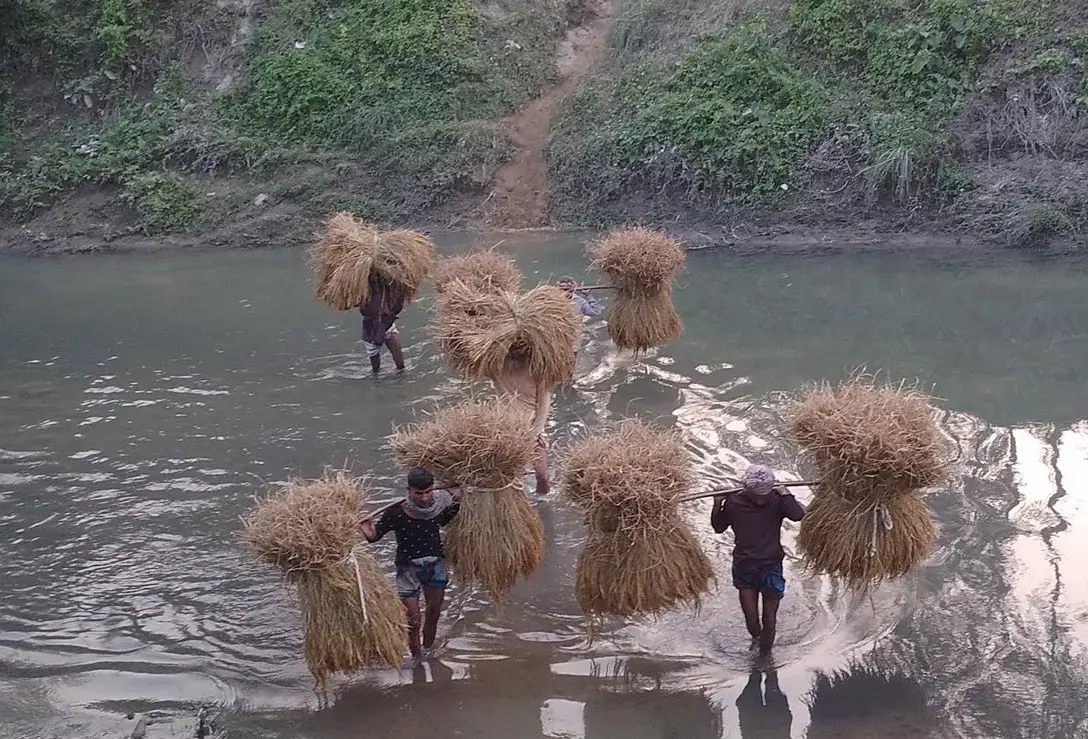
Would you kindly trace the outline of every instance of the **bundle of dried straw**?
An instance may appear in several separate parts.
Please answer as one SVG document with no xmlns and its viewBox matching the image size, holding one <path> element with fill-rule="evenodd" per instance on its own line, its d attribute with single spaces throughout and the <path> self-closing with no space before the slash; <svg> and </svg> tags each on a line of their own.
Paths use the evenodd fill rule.
<svg viewBox="0 0 1088 739">
<path fill-rule="evenodd" d="M 379 280 L 409 300 L 416 295 L 433 267 L 436 251 L 434 242 L 419 232 L 402 229 L 381 231 L 346 211 L 330 216 L 316 244 L 309 251 L 310 262 L 315 274 L 315 293 L 319 299 L 337 310 L 349 310 L 365 304 L 369 298 L 371 280 Z"/>
<path fill-rule="evenodd" d="M 714 578 L 710 563 L 679 512 L 680 497 L 692 486 L 693 476 L 689 457 L 678 433 L 656 429 L 631 418 L 608 431 L 575 443 L 569 451 L 561 478 L 561 490 L 566 499 L 585 512 L 591 532 L 576 565 L 576 598 L 587 616 L 657 614 L 683 601 L 698 606 L 702 595 L 709 589 Z"/>
<path fill-rule="evenodd" d="M 555 286 L 541 285 L 523 294 L 504 291 L 474 289 L 458 278 L 446 283 L 438 300 L 432 324 L 432 330 L 451 369 L 467 379 L 488 379 L 503 374 L 510 357 L 518 357 L 527 364 L 530 375 L 539 385 L 547 387 L 570 378 L 576 364 L 575 348 L 583 325 L 565 292 Z"/>
<path fill-rule="evenodd" d="M 617 291 L 617 296 L 609 310 L 608 319 L 609 333 L 617 346 L 638 352 L 682 336 L 683 327 L 670 297 L 670 283 L 684 266 L 685 252 L 678 241 L 661 232 L 642 228 L 615 230 L 589 246 L 587 250 L 592 259 L 591 267 L 606 274 Z"/>
<path fill-rule="evenodd" d="M 458 280 L 472 290 L 482 292 L 494 291 L 503 292 L 516 292 L 519 288 L 522 277 L 512 258 L 493 249 L 476 249 L 460 255 L 440 259 L 436 267 L 434 281 L 436 293 L 442 294 L 449 283 Z"/>
<path fill-rule="evenodd" d="M 328 470 L 317 480 L 295 479 L 260 500 L 244 520 L 243 540 L 260 559 L 279 568 L 287 580 L 297 586 L 304 620 L 304 651 L 306 662 L 319 688 L 323 690 L 332 673 L 351 673 L 369 665 L 401 666 L 407 628 L 404 610 L 394 589 L 369 552 L 357 546 L 356 527 L 364 497 L 365 482 L 341 470 Z"/>
<path fill-rule="evenodd" d="M 536 439 L 525 412 L 505 401 L 468 401 L 438 410 L 427 420 L 396 431 L 390 438 L 390 445 L 399 464 L 406 469 L 417 466 L 430 469 L 437 479 L 462 486 L 464 491 L 460 512 L 447 529 L 446 552 L 455 576 L 465 583 L 483 585 L 495 601 L 501 601 L 518 579 L 533 574 L 542 562 L 544 543 L 542 521 L 530 504 L 522 487 L 521 476 L 534 457 Z"/>
<path fill-rule="evenodd" d="M 858 373 L 834 387 L 824 384 L 809 391 L 798 404 L 791 421 L 791 435 L 819 471 L 821 480 L 800 527 L 798 543 L 810 569 L 840 578 L 851 588 L 864 588 L 870 584 L 906 574 L 930 554 L 936 530 L 923 497 L 924 490 L 946 479 L 949 465 L 944 442 L 930 397 L 915 385 L 878 383 L 873 375 Z"/>
</svg>

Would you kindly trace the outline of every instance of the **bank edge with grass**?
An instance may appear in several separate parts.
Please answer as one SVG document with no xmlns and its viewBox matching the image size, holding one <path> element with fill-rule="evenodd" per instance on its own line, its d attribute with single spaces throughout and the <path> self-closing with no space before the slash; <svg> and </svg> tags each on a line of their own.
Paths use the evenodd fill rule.
<svg viewBox="0 0 1088 739">
<path fill-rule="evenodd" d="M 815 224 L 832 224 L 876 218 L 892 229 L 937 226 L 1012 245 L 1029 246 L 1053 237 L 1082 238 L 1088 218 L 1088 82 L 1083 71 L 1088 41 L 1088 7 L 1082 2 L 1047 2 L 1026 6 L 1006 0 L 922 0 L 796 0 L 774 8 L 750 4 L 729 13 L 700 1 L 626 0 L 613 26 L 607 70 L 570 102 L 554 132 L 548 153 L 559 217 L 563 222 L 594 225 L 641 217 L 698 223 L 768 222 L 784 217 Z"/>
<path fill-rule="evenodd" d="M 834 229 L 866 220 L 887 231 L 919 231 L 935 227 L 1021 247 L 1060 239 L 1079 244 L 1088 223 L 1088 87 L 1083 69 L 1088 42 L 1088 4 L 1083 0 L 1044 0 L 1029 7 L 1009 0 L 791 0 L 623 0 L 609 33 L 609 55 L 554 124 L 548 153 L 555 224 L 589 226 L 661 221 L 697 226 L 796 222 Z M 0 221 L 32 227 L 90 191 L 100 195 L 98 210 L 64 218 L 98 221 L 104 240 L 128 234 L 209 233 L 252 214 L 255 201 L 291 205 L 304 234 L 319 217 L 345 209 L 373 221 L 465 224 L 512 148 L 503 120 L 556 77 L 555 49 L 565 29 L 587 10 L 580 0 L 528 3 L 521 0 L 391 0 L 385 3 L 246 0 L 0 0 L 0 14 L 11 20 L 0 33 Z"/>
<path fill-rule="evenodd" d="M 292 201 L 314 215 L 348 208 L 371 220 L 409 220 L 457 202 L 462 194 L 478 201 L 509 148 L 502 120 L 555 76 L 553 52 L 573 2 L 500 3 L 488 13 L 465 0 L 347 0 L 334 6 L 309 0 L 248 0 L 164 2 L 157 0 L 0 0 L 0 12 L 14 21 L 1 32 L 3 80 L 0 84 L 0 214 L 8 221 L 27 221 L 81 188 L 107 188 L 116 206 L 131 211 L 120 227 L 152 233 L 209 227 L 238 213 L 260 192 L 274 201 Z"/>
</svg>

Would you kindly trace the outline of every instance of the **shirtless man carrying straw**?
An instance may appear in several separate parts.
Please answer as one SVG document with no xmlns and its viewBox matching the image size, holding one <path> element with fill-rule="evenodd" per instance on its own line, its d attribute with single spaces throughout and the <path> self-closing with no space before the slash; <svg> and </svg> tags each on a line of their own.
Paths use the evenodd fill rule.
<svg viewBox="0 0 1088 739">
<path fill-rule="evenodd" d="M 530 374 L 527 361 L 523 358 L 511 356 L 507 360 L 502 374 L 490 378 L 501 396 L 510 399 L 532 413 L 532 424 L 536 439 L 537 453 L 533 463 L 536 480 L 536 494 L 542 496 L 550 493 L 550 481 L 548 469 L 548 441 L 545 433 L 551 402 L 551 389 L 536 382 Z"/>
</svg>

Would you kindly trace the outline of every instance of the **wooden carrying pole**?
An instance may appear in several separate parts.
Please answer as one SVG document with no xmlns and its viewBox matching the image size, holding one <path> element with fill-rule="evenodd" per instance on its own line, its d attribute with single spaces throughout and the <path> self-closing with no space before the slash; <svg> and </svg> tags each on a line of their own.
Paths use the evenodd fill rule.
<svg viewBox="0 0 1088 739">
<path fill-rule="evenodd" d="M 739 493 L 743 491 L 744 487 L 720 489 L 691 494 L 680 498 L 680 502 L 685 502 L 718 495 L 726 495 Z M 776 482 L 775 487 L 808 487 L 818 484 L 818 481 L 787 481 L 783 482 Z"/>
<path fill-rule="evenodd" d="M 380 507 L 371 512 L 360 517 L 359 522 L 363 522 L 377 518 L 386 511 L 395 507 L 404 501 L 404 497 L 383 501 L 378 502 Z M 432 489 L 436 491 L 444 490 L 448 491 L 460 487 L 459 485 L 446 483 L 441 485 L 436 486 Z M 523 474 L 534 474 L 534 471 L 530 470 Z"/>
</svg>

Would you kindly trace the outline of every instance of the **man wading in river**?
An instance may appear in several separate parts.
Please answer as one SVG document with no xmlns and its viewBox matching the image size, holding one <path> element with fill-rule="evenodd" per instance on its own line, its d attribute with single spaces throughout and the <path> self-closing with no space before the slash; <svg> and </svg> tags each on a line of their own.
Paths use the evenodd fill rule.
<svg viewBox="0 0 1088 739">
<path fill-rule="evenodd" d="M 369 279 L 369 300 L 358 308 L 363 317 L 362 324 L 362 339 L 374 374 L 378 374 L 381 366 L 381 350 L 383 345 L 387 346 L 398 371 L 406 369 L 397 327 L 395 322 L 406 302 L 403 293 L 371 275 Z"/>
<path fill-rule="evenodd" d="M 460 491 L 434 490 L 434 478 L 428 470 L 419 467 L 409 470 L 407 478 L 408 493 L 401 503 L 384 511 L 375 525 L 374 519 L 365 519 L 359 524 L 363 535 L 372 544 L 393 530 L 396 540 L 395 568 L 398 594 L 407 612 L 409 648 L 413 658 L 420 658 L 423 649 L 433 648 L 448 579 L 446 572 L 440 528 L 451 522 L 459 510 Z M 425 613 L 421 625 L 420 598 L 422 594 L 425 604 Z"/>
<path fill-rule="evenodd" d="M 746 472 L 743 491 L 729 496 L 716 495 L 710 521 L 715 532 L 722 533 L 732 525 L 735 543 L 732 566 L 733 585 L 738 589 L 740 602 L 748 631 L 760 647 L 761 654 L 768 654 L 775 641 L 778 606 L 786 590 L 783 572 L 784 551 L 781 544 L 781 525 L 784 518 L 799 522 L 804 515 L 804 507 L 785 488 L 777 487 L 773 471 L 763 465 L 751 465 Z M 762 619 L 758 606 L 762 595 Z"/>
<path fill-rule="evenodd" d="M 523 356 L 511 355 L 507 360 L 502 372 L 490 378 L 496 389 L 502 397 L 510 399 L 531 413 L 531 422 L 536 441 L 536 455 L 534 461 L 534 471 L 536 479 L 536 494 L 542 496 L 547 495 L 550 491 L 550 481 L 548 467 L 548 442 L 545 429 L 547 424 L 551 400 L 551 389 L 536 382 L 530 373 L 527 359 Z"/>
<path fill-rule="evenodd" d="M 576 282 L 572 277 L 564 276 L 557 281 L 556 285 L 570 296 L 576 313 L 580 316 L 591 319 L 599 318 L 604 313 L 604 308 L 590 295 L 580 295 L 577 289 L 578 287 Z"/>
</svg>

